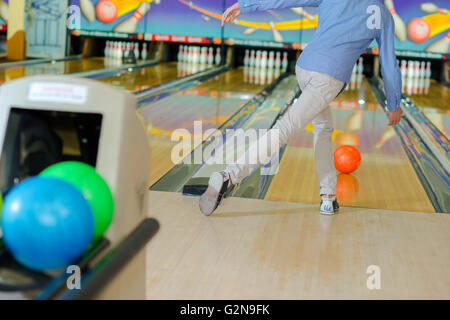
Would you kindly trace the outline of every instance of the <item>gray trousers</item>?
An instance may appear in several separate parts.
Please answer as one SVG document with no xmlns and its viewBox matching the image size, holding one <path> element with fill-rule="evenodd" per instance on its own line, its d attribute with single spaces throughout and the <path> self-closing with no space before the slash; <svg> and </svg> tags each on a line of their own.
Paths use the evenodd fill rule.
<svg viewBox="0 0 450 320">
<path fill-rule="evenodd" d="M 326 74 L 305 70 L 297 66 L 296 70 L 296 74 L 302 93 L 298 99 L 277 122 L 271 130 L 264 136 L 259 139 L 267 140 L 274 133 L 273 130 L 277 130 L 276 136 L 279 140 L 277 145 L 282 146 L 288 143 L 289 139 L 296 135 L 312 121 L 314 129 L 314 146 L 315 160 L 319 186 L 321 194 L 331 195 L 336 193 L 336 171 L 334 165 L 332 140 L 333 126 L 331 113 L 329 105 L 342 89 L 345 83 Z M 260 157 L 261 152 L 258 149 L 258 143 L 254 143 L 246 152 L 241 159 L 246 159 L 228 166 L 226 170 L 229 174 L 233 183 L 239 183 L 254 170 L 269 161 L 271 157 Z"/>
</svg>

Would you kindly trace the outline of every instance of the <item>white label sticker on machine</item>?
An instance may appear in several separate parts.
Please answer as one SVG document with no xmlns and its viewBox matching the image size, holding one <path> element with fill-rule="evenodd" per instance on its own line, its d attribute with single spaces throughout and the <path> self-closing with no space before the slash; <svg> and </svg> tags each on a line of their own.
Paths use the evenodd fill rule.
<svg viewBox="0 0 450 320">
<path fill-rule="evenodd" d="M 62 103 L 75 104 L 80 105 L 85 103 L 87 99 L 88 89 L 86 86 L 80 85 L 76 85 L 53 82 L 34 82 L 36 83 L 31 83 L 28 98 L 28 100 L 32 101 L 47 102 Z"/>
</svg>

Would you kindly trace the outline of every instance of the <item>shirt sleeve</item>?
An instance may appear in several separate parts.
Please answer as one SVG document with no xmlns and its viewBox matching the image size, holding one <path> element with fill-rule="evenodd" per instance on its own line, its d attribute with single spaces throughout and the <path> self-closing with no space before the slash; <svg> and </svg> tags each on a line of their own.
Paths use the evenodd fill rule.
<svg viewBox="0 0 450 320">
<path fill-rule="evenodd" d="M 394 31 L 395 25 L 392 17 L 389 13 L 388 19 L 383 24 L 383 26 L 376 40 L 378 44 L 381 67 L 381 73 L 383 78 L 385 90 L 387 98 L 387 107 L 391 112 L 396 110 L 400 107 L 402 82 L 400 69 L 398 65 L 395 53 Z"/>
<path fill-rule="evenodd" d="M 259 10 L 260 11 L 283 8 L 298 7 L 302 7 L 306 6 L 311 7 L 318 7 L 323 0 L 239 0 L 240 7 L 242 13 L 246 13 Z"/>
</svg>

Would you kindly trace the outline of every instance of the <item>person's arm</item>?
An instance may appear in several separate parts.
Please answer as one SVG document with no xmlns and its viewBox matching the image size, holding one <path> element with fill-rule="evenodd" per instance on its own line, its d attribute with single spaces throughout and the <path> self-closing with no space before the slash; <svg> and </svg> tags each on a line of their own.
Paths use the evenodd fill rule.
<svg viewBox="0 0 450 320">
<path fill-rule="evenodd" d="M 239 0 L 240 7 L 242 13 L 245 13 L 259 10 L 259 11 L 275 9 L 297 7 L 306 7 L 304 6 L 313 7 L 318 7 L 323 0 Z"/>
<path fill-rule="evenodd" d="M 258 10 L 265 10 L 281 8 L 296 7 L 308 6 L 313 7 L 317 7 L 321 4 L 323 0 L 240 0 L 230 7 L 226 9 L 222 16 L 221 26 L 224 26 L 226 20 L 231 23 L 239 16 L 243 13 L 251 12 Z"/>
<path fill-rule="evenodd" d="M 402 83 L 401 74 L 395 53 L 394 31 L 395 25 L 390 13 L 383 22 L 383 26 L 376 40 L 379 47 L 379 54 L 381 66 L 381 70 L 387 99 L 387 107 L 390 112 L 389 117 L 391 125 L 397 124 L 400 120 L 402 112 L 400 107 Z"/>
</svg>

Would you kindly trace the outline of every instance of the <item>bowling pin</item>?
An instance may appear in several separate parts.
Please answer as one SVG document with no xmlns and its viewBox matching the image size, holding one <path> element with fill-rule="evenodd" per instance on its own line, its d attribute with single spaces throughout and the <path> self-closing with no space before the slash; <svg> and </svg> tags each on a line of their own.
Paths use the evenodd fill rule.
<svg viewBox="0 0 450 320">
<path fill-rule="evenodd" d="M 80 0 L 79 3 L 79 4 L 81 11 L 85 17 L 89 22 L 91 22 L 95 21 L 96 17 L 96 10 L 91 0 Z M 3 1 L 0 2 L 3 3 Z"/>
<path fill-rule="evenodd" d="M 137 41 L 134 45 L 134 54 L 137 60 L 141 57 L 140 56 L 139 44 Z"/>
<path fill-rule="evenodd" d="M 111 46 L 110 57 L 114 59 L 115 59 L 117 54 L 117 48 L 118 42 L 114 41 L 114 43 L 113 41 Z"/>
<path fill-rule="evenodd" d="M 215 59 L 215 63 L 216 65 L 220 65 L 221 63 L 221 58 L 222 60 L 221 53 L 221 48 L 217 48 Z"/>
<path fill-rule="evenodd" d="M 125 58 L 129 56 L 129 53 L 131 49 L 131 44 L 129 43 L 122 46 L 122 56 Z"/>
<path fill-rule="evenodd" d="M 288 53 L 286 52 L 283 53 L 282 68 L 284 70 L 286 70 L 288 66 Z"/>
<path fill-rule="evenodd" d="M 440 8 L 438 6 L 433 3 L 424 3 L 420 5 L 421 10 L 427 13 L 436 13 L 447 14 L 449 10 Z"/>
<path fill-rule="evenodd" d="M 244 60 L 243 62 L 245 67 L 247 67 L 249 64 L 249 49 L 246 49 L 245 52 Z"/>
<path fill-rule="evenodd" d="M 312 15 L 305 11 L 305 9 L 301 7 L 297 7 L 295 8 L 291 8 L 292 11 L 297 14 L 304 17 L 310 19 L 308 20 L 314 21 L 315 18 Z"/>
<path fill-rule="evenodd" d="M 202 49 L 201 58 L 201 64 L 205 65 L 207 62 L 208 56 L 207 47 L 203 47 Z"/>
<path fill-rule="evenodd" d="M 183 60 L 181 60 L 185 63 L 189 62 L 188 61 L 188 47 L 186 44 L 184 47 Z"/>
<path fill-rule="evenodd" d="M 258 50 L 256 52 L 255 64 L 255 68 L 259 68 L 261 63 L 261 52 L 262 51 Z"/>
<path fill-rule="evenodd" d="M 193 62 L 192 61 L 192 50 L 193 50 L 192 46 L 188 46 L 187 61 L 189 63 Z"/>
<path fill-rule="evenodd" d="M 207 61 L 207 62 L 210 67 L 213 63 L 214 62 L 213 49 L 212 47 L 209 47 Z"/>
<path fill-rule="evenodd" d="M 436 41 L 428 46 L 425 50 L 426 52 L 439 53 L 446 54 L 449 52 L 450 40 L 450 31 L 448 31 L 446 36 L 445 37 L 441 39 Z"/>
<path fill-rule="evenodd" d="M 141 55 L 142 60 L 145 60 L 143 61 L 147 60 L 148 54 L 147 43 L 144 43 L 143 45 L 143 49 Z"/>
<path fill-rule="evenodd" d="M 420 78 L 425 78 L 426 74 L 426 65 L 425 61 L 422 61 L 420 67 Z"/>
<path fill-rule="evenodd" d="M 121 57 L 121 42 L 116 42 L 114 54 L 114 58 L 116 59 L 120 59 L 118 58 Z"/>
<path fill-rule="evenodd" d="M 274 62 L 275 57 L 274 55 L 274 51 L 270 51 L 268 60 L 268 64 L 267 64 L 269 69 L 272 69 L 274 66 L 275 60 Z M 271 82 L 270 80 L 269 82 Z"/>
<path fill-rule="evenodd" d="M 2 0 L 0 2 L 0 18 L 1 18 L 7 23 L 8 23 L 9 13 L 9 5 Z"/>
<path fill-rule="evenodd" d="M 414 76 L 414 65 L 413 61 L 408 61 L 407 77 L 409 78 L 413 78 Z"/>
<path fill-rule="evenodd" d="M 360 59 L 359 57 L 358 66 L 358 74 L 362 74 L 364 70 L 363 60 L 362 56 Z"/>
<path fill-rule="evenodd" d="M 425 77 L 428 79 L 430 79 L 432 74 L 431 67 L 431 63 L 432 62 L 428 61 L 426 66 L 426 70 Z"/>
<path fill-rule="evenodd" d="M 350 84 L 350 90 L 354 91 L 353 90 L 355 89 L 356 79 L 356 72 L 351 75 Z"/>
<path fill-rule="evenodd" d="M 199 64 L 201 63 L 201 52 L 200 47 L 196 47 L 196 63 Z"/>
<path fill-rule="evenodd" d="M 120 42 L 118 57 L 120 59 L 122 59 L 124 56 L 124 52 L 126 48 L 126 43 L 124 42 Z"/>
<path fill-rule="evenodd" d="M 124 42 L 120 42 L 119 51 L 118 58 L 121 59 L 124 57 L 124 52 L 126 49 L 127 44 Z"/>
<path fill-rule="evenodd" d="M 251 50 L 250 52 L 249 65 L 250 67 L 254 67 L 255 65 L 255 50 Z"/>
<path fill-rule="evenodd" d="M 105 46 L 104 53 L 105 58 L 108 57 L 109 53 L 109 41 L 107 41 Z"/>
<path fill-rule="evenodd" d="M 277 30 L 273 22 L 271 20 L 270 25 L 271 29 L 272 29 L 274 41 L 277 42 L 284 42 L 284 39 L 280 32 Z"/>
<path fill-rule="evenodd" d="M 115 58 L 116 50 L 116 44 L 115 42 L 111 42 L 111 47 L 109 53 L 109 57 L 111 58 Z"/>
<path fill-rule="evenodd" d="M 392 14 L 395 26 L 395 34 L 398 39 L 398 40 L 402 42 L 406 40 L 407 36 L 407 29 L 405 24 L 401 17 L 397 14 L 394 7 L 393 0 L 384 0 L 384 3 L 387 8 L 391 13 Z"/>
<path fill-rule="evenodd" d="M 179 47 L 177 58 L 177 59 L 180 63 L 183 59 L 184 51 L 184 47 L 185 46 L 181 45 Z"/>
<path fill-rule="evenodd" d="M 197 54 L 196 47 L 193 46 L 192 49 L 191 63 L 195 64 L 196 62 L 197 64 Z"/>
<path fill-rule="evenodd" d="M 276 54 L 275 64 L 275 68 L 278 69 L 281 67 L 281 56 L 280 52 L 277 51 Z"/>
<path fill-rule="evenodd" d="M 267 67 L 267 51 L 263 51 L 262 54 L 261 58 L 261 62 L 260 66 L 263 70 L 264 69 Z"/>
<path fill-rule="evenodd" d="M 108 53 L 108 57 L 111 58 L 114 56 L 114 42 L 112 41 L 110 41 L 109 46 Z"/>
<path fill-rule="evenodd" d="M 141 20 L 150 9 L 151 5 L 147 2 L 142 2 L 138 8 L 133 15 L 133 16 L 126 20 L 120 23 L 115 27 L 113 31 L 115 32 L 134 33 L 136 32 L 138 22 Z M 95 9 L 94 12 L 95 14 Z"/>
<path fill-rule="evenodd" d="M 419 61 L 415 61 L 415 75 L 414 73 L 415 78 L 419 78 L 420 76 L 420 63 Z"/>
<path fill-rule="evenodd" d="M 402 60 L 401 63 L 401 73 L 402 77 L 406 77 L 407 74 L 406 69 L 407 64 L 406 60 Z"/>
<path fill-rule="evenodd" d="M 192 48 L 192 56 L 191 60 L 192 64 L 196 64 L 197 62 L 197 49 L 194 45 Z"/>
<path fill-rule="evenodd" d="M 124 59 L 130 55 L 130 51 L 133 51 L 133 55 L 134 53 L 134 48 L 132 43 L 128 42 L 129 43 L 124 42 L 122 43 L 121 44 L 121 58 L 123 58 Z"/>
</svg>

